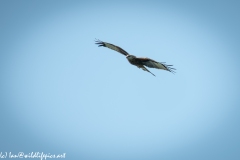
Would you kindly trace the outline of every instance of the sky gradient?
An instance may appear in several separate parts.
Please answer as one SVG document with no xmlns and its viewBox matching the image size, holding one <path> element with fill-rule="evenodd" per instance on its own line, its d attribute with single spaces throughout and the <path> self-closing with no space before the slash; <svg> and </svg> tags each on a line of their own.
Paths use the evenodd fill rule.
<svg viewBox="0 0 240 160">
<path fill-rule="evenodd" d="M 50 1 L 5 1 L 0 2 L 1 35 L 0 40 L 0 78 L 1 132 L 0 152 L 28 153 L 33 152 L 42 152 L 54 154 L 66 153 L 66 159 L 119 160 L 117 159 L 145 160 L 149 159 L 180 160 L 192 159 L 197 160 L 227 159 L 236 160 L 240 159 L 240 125 L 240 104 L 239 95 L 240 91 L 239 52 L 240 32 L 239 9 L 240 3 L 236 1 L 203 1 L 199 2 L 185 1 Z M 129 53 L 141 57 L 148 57 L 157 61 L 171 64 L 177 69 L 175 74 L 161 70 L 149 69 L 156 77 L 131 65 L 124 56 L 114 51 L 94 44 L 95 38 L 120 46 Z"/>
</svg>

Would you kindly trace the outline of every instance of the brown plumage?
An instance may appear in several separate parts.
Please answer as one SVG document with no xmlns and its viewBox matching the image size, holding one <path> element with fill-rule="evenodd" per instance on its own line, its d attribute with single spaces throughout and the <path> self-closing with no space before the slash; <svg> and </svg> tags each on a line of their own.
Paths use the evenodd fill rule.
<svg viewBox="0 0 240 160">
<path fill-rule="evenodd" d="M 143 69 L 143 70 L 148 72 L 155 76 L 154 74 L 149 71 L 146 67 L 152 68 L 161 69 L 174 73 L 175 73 L 175 68 L 172 68 L 171 65 L 164 64 L 164 62 L 158 62 L 149 58 L 139 58 L 133 55 L 131 55 L 121 48 L 115 45 L 105 42 L 99 41 L 101 40 L 97 40 L 96 39 L 95 44 L 97 44 L 100 48 L 101 46 L 109 48 L 118 52 L 126 56 L 126 57 L 131 64 L 137 66 L 139 68 Z"/>
</svg>

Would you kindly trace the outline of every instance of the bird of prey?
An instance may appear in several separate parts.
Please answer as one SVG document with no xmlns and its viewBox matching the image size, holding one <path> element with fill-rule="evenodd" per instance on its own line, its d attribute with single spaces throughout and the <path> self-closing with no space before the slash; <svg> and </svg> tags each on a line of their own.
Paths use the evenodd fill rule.
<svg viewBox="0 0 240 160">
<path fill-rule="evenodd" d="M 163 64 L 166 62 L 161 62 L 161 63 L 146 57 L 145 58 L 137 57 L 133 55 L 131 55 L 121 48 L 115 45 L 105 42 L 101 41 L 96 39 L 95 41 L 98 46 L 98 47 L 102 47 L 101 46 L 109 48 L 118 52 L 124 55 L 132 65 L 134 65 L 141 69 L 150 73 L 154 76 L 156 76 L 151 72 L 145 67 L 160 69 L 161 69 L 174 73 L 175 68 L 171 68 L 172 65 Z"/>
</svg>

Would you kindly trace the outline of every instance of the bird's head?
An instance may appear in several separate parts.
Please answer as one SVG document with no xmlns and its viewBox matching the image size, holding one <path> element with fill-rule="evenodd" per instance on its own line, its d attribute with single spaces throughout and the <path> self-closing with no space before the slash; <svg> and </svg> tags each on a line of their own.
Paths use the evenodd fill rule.
<svg viewBox="0 0 240 160">
<path fill-rule="evenodd" d="M 133 55 L 128 55 L 125 57 L 129 60 L 132 60 L 133 59 L 137 57 Z"/>
</svg>

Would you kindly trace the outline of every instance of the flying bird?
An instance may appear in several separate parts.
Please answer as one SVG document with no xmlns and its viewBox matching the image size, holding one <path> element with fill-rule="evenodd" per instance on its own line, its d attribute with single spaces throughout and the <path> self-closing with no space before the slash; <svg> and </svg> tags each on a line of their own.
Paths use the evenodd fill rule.
<svg viewBox="0 0 240 160">
<path fill-rule="evenodd" d="M 134 56 L 135 55 L 131 55 L 121 48 L 117 46 L 110 43 L 104 42 L 99 40 L 95 40 L 95 41 L 99 48 L 100 47 L 106 47 L 116 51 L 124 55 L 132 65 L 134 65 L 141 69 L 150 73 L 154 76 L 156 76 L 145 67 L 147 67 L 151 68 L 162 69 L 170 72 L 175 73 L 175 68 L 171 68 L 172 65 L 163 64 L 166 62 L 161 62 L 161 63 L 146 57 L 143 58 Z"/>
</svg>

